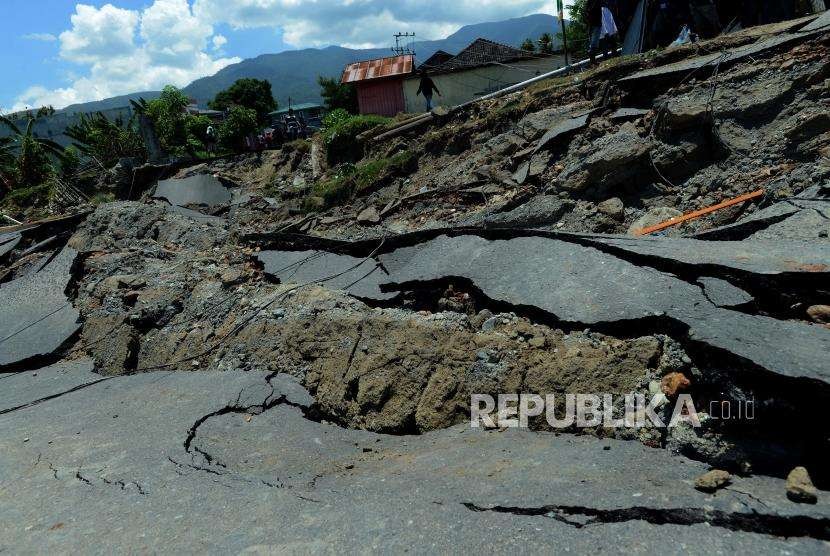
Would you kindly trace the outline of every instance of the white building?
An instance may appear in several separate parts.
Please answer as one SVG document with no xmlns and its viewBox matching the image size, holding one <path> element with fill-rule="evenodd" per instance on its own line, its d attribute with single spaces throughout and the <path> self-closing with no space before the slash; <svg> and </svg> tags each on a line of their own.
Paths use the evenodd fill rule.
<svg viewBox="0 0 830 556">
<path fill-rule="evenodd" d="M 433 96 L 433 105 L 455 106 L 528 79 L 564 66 L 564 56 L 556 54 L 543 54 L 525 51 L 509 46 L 480 38 L 454 56 L 442 51 L 437 52 L 418 67 L 418 72 L 413 73 L 403 81 L 405 109 L 409 114 L 426 111 L 425 98 L 421 95 L 416 95 L 421 78 L 420 70 L 425 70 L 441 94 Z"/>
</svg>

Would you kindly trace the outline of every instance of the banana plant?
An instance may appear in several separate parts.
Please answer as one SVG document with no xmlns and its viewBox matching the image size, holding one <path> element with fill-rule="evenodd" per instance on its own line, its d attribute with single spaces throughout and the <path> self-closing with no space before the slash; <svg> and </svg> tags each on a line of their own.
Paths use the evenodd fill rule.
<svg viewBox="0 0 830 556">
<path fill-rule="evenodd" d="M 36 116 L 29 116 L 25 129 L 21 129 L 16 123 L 6 116 L 0 115 L 0 123 L 10 131 L 11 135 L 0 140 L 0 177 L 5 186 L 10 189 L 17 187 L 30 187 L 43 184 L 53 172 L 52 163 L 53 157 L 59 160 L 63 157 L 63 149 L 60 145 L 53 141 L 35 136 L 33 130 L 35 121 L 45 113 L 41 109 Z"/>
</svg>

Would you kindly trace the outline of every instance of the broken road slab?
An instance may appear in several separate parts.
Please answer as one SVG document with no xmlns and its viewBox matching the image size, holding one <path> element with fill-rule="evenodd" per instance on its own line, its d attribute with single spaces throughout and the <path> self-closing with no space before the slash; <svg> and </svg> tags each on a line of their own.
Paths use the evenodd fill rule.
<svg viewBox="0 0 830 556">
<path fill-rule="evenodd" d="M 401 248 L 376 256 L 389 276 L 377 273 L 371 265 L 359 273 L 351 272 L 337 287 L 360 288 L 360 298 L 387 300 L 392 292 L 416 288 L 421 284 L 458 278 L 468 280 L 489 299 L 519 308 L 534 308 L 573 326 L 612 325 L 626 323 L 630 326 L 639 321 L 646 329 L 649 323 L 665 317 L 688 326 L 690 338 L 712 348 L 721 349 L 768 371 L 786 376 L 830 382 L 827 355 L 830 351 L 830 334 L 821 327 L 721 309 L 706 297 L 702 286 L 647 266 L 641 266 L 595 248 L 556 239 L 533 236 L 496 241 L 463 234 L 457 237 L 441 236 L 414 246 Z M 311 252 L 289 258 L 279 254 L 272 263 L 277 268 L 297 263 L 302 274 L 285 281 L 299 283 L 317 280 L 346 271 L 361 260 L 330 255 L 307 267 L 305 260 L 315 261 Z M 781 271 L 777 261 L 771 262 L 759 254 L 759 260 L 742 261 L 727 250 L 696 263 L 702 266 L 719 264 L 760 272 Z M 811 268 L 799 270 L 797 263 L 783 265 L 794 272 L 810 272 Z M 701 253 L 683 253 L 680 260 L 692 260 Z M 369 279 L 361 287 L 362 276 Z"/>
<path fill-rule="evenodd" d="M 653 68 L 640 71 L 620 79 L 620 83 L 632 83 L 645 79 L 669 76 L 680 73 L 687 73 L 709 66 L 714 67 L 734 63 L 754 55 L 758 55 L 787 44 L 805 39 L 813 34 L 822 32 L 823 26 L 816 29 L 809 29 L 805 27 L 803 31 L 794 33 L 783 33 L 742 46 L 716 53 L 695 57 Z M 813 23 L 817 24 L 819 20 Z"/>
<path fill-rule="evenodd" d="M 619 108 L 609 116 L 610 119 L 615 120 L 635 119 L 644 116 L 650 112 L 650 110 L 635 108 Z"/>
<path fill-rule="evenodd" d="M 784 240 L 706 241 L 687 238 L 638 238 L 589 236 L 589 241 L 599 246 L 603 245 L 634 254 L 695 266 L 708 265 L 763 275 L 772 275 L 789 273 L 818 274 L 830 273 L 830 245 L 812 242 Z"/>
<path fill-rule="evenodd" d="M 65 247 L 50 261 L 37 271 L 7 283 L 0 285 L 0 368 L 40 356 L 50 355 L 72 336 L 80 327 L 78 311 L 66 297 L 65 290 L 71 278 L 71 269 L 77 254 L 72 248 Z"/>
<path fill-rule="evenodd" d="M 18 233 L 5 233 L 0 235 L 0 261 L 4 257 L 17 246 L 21 239 L 21 235 Z"/>
<path fill-rule="evenodd" d="M 258 259 L 263 263 L 265 273 L 279 279 L 282 283 L 299 284 L 316 283 L 335 290 L 342 289 L 359 298 L 367 298 L 379 300 L 390 299 L 396 296 L 395 292 L 387 293 L 380 291 L 379 284 L 385 280 L 385 274 L 374 259 L 363 259 L 319 251 L 264 251 L 258 254 Z"/>
<path fill-rule="evenodd" d="M 799 505 L 786 499 L 783 479 L 737 477 L 733 487 L 714 496 L 693 490 L 694 479 L 708 469 L 705 464 L 629 442 L 516 430 L 486 431 L 460 426 L 420 436 L 381 435 L 312 421 L 305 414 L 310 398 L 289 378 L 256 372 L 154 373 L 115 378 L 0 417 L 0 474 L 6 502 L 0 506 L 0 547 L 22 551 L 168 552 L 197 549 L 218 552 L 315 552 L 334 546 L 343 551 L 402 551 L 418 546 L 444 553 L 462 548 L 496 550 L 542 550 L 553 545 L 564 549 L 602 551 L 612 546 L 634 551 L 660 545 L 680 554 L 692 546 L 701 551 L 785 550 L 805 554 L 819 552 L 828 537 L 827 498 L 822 492 L 817 505 Z M 502 456 L 481 459 L 483 453 Z"/>
<path fill-rule="evenodd" d="M 514 173 L 513 178 L 517 183 L 521 184 L 525 182 L 528 177 L 533 157 L 537 155 L 541 150 L 551 147 L 557 141 L 566 137 L 587 126 L 590 117 L 593 111 L 589 111 L 580 115 L 565 119 L 552 126 L 537 142 L 531 153 L 528 161 L 522 164 L 518 170 Z"/>
<path fill-rule="evenodd" d="M 753 297 L 743 290 L 733 285 L 728 281 L 712 277 L 704 276 L 697 279 L 697 282 L 702 285 L 705 296 L 715 305 L 719 307 L 736 307 L 753 301 Z"/>
<path fill-rule="evenodd" d="M 168 179 L 159 181 L 154 193 L 154 198 L 162 198 L 174 205 L 182 207 L 190 205 L 199 205 L 210 207 L 230 204 L 232 197 L 231 190 L 218 178 L 210 174 L 197 174 L 189 177 L 178 179 Z"/>
<path fill-rule="evenodd" d="M 796 198 L 779 202 L 764 208 L 734 223 L 695 234 L 691 237 L 707 240 L 739 240 L 751 238 L 813 241 L 826 242 L 828 238 L 821 235 L 830 232 L 830 199 L 804 198 Z"/>
</svg>

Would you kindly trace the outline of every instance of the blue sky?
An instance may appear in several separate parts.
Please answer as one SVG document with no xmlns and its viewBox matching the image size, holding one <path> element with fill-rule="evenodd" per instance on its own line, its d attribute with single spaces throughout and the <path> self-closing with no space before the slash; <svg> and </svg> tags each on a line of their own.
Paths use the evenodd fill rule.
<svg viewBox="0 0 830 556">
<path fill-rule="evenodd" d="M 106 2 L 95 0 L 4 0 L 0 30 L 0 110 L 7 111 L 48 104 L 58 107 L 143 90 L 156 90 L 168 82 L 180 87 L 242 59 L 289 49 L 337 44 L 352 47 L 386 46 L 395 31 L 415 31 L 420 39 L 442 38 L 466 24 L 523 16 L 532 13 L 553 13 L 553 0 L 351 0 L 110 0 Z"/>
</svg>

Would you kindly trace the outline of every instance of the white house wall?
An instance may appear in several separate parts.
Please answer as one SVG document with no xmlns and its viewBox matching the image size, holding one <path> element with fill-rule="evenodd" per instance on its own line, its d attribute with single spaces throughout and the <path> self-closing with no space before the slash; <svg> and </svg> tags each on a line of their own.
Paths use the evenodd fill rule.
<svg viewBox="0 0 830 556">
<path fill-rule="evenodd" d="M 497 64 L 444 74 L 430 75 L 442 96 L 434 95 L 433 101 L 434 105 L 454 106 L 558 68 L 564 65 L 564 56 L 555 56 L 541 59 L 507 63 L 503 65 Z M 416 94 L 420 80 L 419 75 L 415 74 L 404 82 L 404 92 L 406 111 L 411 114 L 425 111 L 424 97 Z"/>
</svg>

